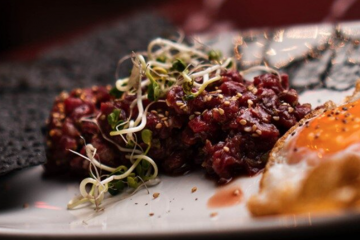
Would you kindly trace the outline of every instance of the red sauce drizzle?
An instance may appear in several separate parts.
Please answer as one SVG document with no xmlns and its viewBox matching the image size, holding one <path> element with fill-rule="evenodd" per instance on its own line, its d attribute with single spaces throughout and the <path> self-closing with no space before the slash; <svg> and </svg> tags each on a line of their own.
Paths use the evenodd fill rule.
<svg viewBox="0 0 360 240">
<path fill-rule="evenodd" d="M 223 187 L 221 188 L 209 199 L 207 204 L 208 208 L 217 208 L 230 207 L 238 204 L 242 202 L 243 197 L 243 193 L 240 187 L 238 186 L 234 186 L 230 187 Z"/>
</svg>

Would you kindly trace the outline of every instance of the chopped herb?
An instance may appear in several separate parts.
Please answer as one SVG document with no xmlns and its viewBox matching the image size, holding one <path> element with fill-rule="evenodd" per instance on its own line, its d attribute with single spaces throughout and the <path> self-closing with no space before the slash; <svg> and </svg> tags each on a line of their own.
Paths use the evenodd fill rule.
<svg viewBox="0 0 360 240">
<path fill-rule="evenodd" d="M 123 120 L 119 120 L 119 116 L 121 112 L 121 110 L 119 109 L 114 109 L 113 112 L 108 115 L 107 119 L 109 124 L 113 130 L 117 127 L 116 126 L 123 122 Z"/>
<path fill-rule="evenodd" d="M 113 87 L 109 92 L 110 95 L 116 98 L 121 98 L 121 97 L 123 94 L 123 92 L 118 90 L 116 87 Z"/>
<path fill-rule="evenodd" d="M 183 72 L 186 68 L 186 66 L 184 62 L 180 59 L 176 59 L 172 65 L 172 68 L 171 69 L 179 72 Z"/>
</svg>

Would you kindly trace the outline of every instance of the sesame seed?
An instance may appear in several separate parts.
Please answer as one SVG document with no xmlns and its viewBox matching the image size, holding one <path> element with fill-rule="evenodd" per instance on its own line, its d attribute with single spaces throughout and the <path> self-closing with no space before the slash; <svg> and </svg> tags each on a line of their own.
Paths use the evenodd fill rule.
<svg viewBox="0 0 360 240">
<path fill-rule="evenodd" d="M 225 111 L 221 108 L 218 108 L 218 110 L 220 114 L 220 115 L 224 115 Z"/>
<path fill-rule="evenodd" d="M 166 117 L 162 114 L 159 114 L 157 115 L 161 118 L 162 118 Z"/>
<path fill-rule="evenodd" d="M 236 96 L 240 98 L 243 96 L 241 93 L 237 93 Z"/>
<path fill-rule="evenodd" d="M 176 104 L 178 106 L 183 106 L 185 104 L 182 102 L 177 101 Z"/>
<path fill-rule="evenodd" d="M 162 128 L 162 124 L 160 123 L 159 122 L 156 126 L 156 129 L 158 129 Z"/>
<path fill-rule="evenodd" d="M 156 192 L 153 194 L 153 198 L 155 199 L 159 197 L 160 193 Z"/>
<path fill-rule="evenodd" d="M 254 134 L 253 132 L 252 137 L 259 137 L 259 135 L 255 133 Z"/>
<path fill-rule="evenodd" d="M 294 110 L 294 108 L 290 107 L 288 109 L 289 114 L 290 112 L 291 114 Z"/>
<path fill-rule="evenodd" d="M 256 133 L 259 135 L 263 134 L 262 133 L 262 131 L 258 129 L 257 131 L 256 129 Z"/>
<path fill-rule="evenodd" d="M 165 101 L 167 105 L 167 106 L 171 106 L 170 102 L 166 99 Z"/>
<path fill-rule="evenodd" d="M 252 129 L 254 132 L 257 128 L 258 127 L 254 124 L 252 127 Z"/>
<path fill-rule="evenodd" d="M 249 85 L 248 88 L 249 92 L 250 91 L 254 89 L 254 86 L 253 85 Z"/>
<path fill-rule="evenodd" d="M 230 102 L 229 101 L 225 101 L 224 104 L 226 106 L 230 105 Z"/>
<path fill-rule="evenodd" d="M 277 121 L 281 118 L 278 116 L 273 116 L 273 118 L 276 122 Z"/>
<path fill-rule="evenodd" d="M 240 122 L 241 125 L 246 125 L 247 123 L 248 122 L 244 119 L 240 120 Z"/>
<path fill-rule="evenodd" d="M 165 116 L 169 116 L 169 112 L 167 111 L 165 111 Z"/>
<path fill-rule="evenodd" d="M 164 125 L 167 127 L 169 127 L 169 123 L 166 121 L 164 121 Z"/>
<path fill-rule="evenodd" d="M 229 152 L 230 151 L 229 147 L 225 146 L 224 145 L 223 149 L 225 152 Z"/>
<path fill-rule="evenodd" d="M 107 117 L 103 114 L 100 116 L 100 120 L 105 120 L 106 118 Z"/>
<path fill-rule="evenodd" d="M 193 187 L 191 190 L 192 194 L 193 193 L 197 191 L 197 187 Z"/>
<path fill-rule="evenodd" d="M 216 212 L 214 212 L 210 214 L 210 218 L 211 216 L 212 218 L 218 216 L 218 213 Z"/>
<path fill-rule="evenodd" d="M 216 92 L 221 93 L 223 91 L 220 89 L 218 90 L 216 90 Z"/>
<path fill-rule="evenodd" d="M 252 100 L 249 99 L 247 102 L 248 104 L 248 106 L 250 109 L 253 104 L 254 104 Z"/>
<path fill-rule="evenodd" d="M 189 118 L 189 120 L 192 120 L 195 116 L 194 115 L 190 115 Z"/>
<path fill-rule="evenodd" d="M 187 111 L 184 109 L 188 107 L 184 104 L 179 108 L 181 109 L 185 111 Z"/>
<path fill-rule="evenodd" d="M 252 128 L 250 127 L 245 127 L 244 130 L 246 132 L 251 132 Z"/>
<path fill-rule="evenodd" d="M 225 98 L 224 97 L 222 94 L 220 94 L 217 96 L 221 99 Z"/>
<path fill-rule="evenodd" d="M 193 112 L 197 115 L 200 115 L 202 113 L 198 111 Z"/>
<path fill-rule="evenodd" d="M 168 117 L 165 117 L 161 118 L 162 121 L 164 121 L 168 120 Z"/>
</svg>

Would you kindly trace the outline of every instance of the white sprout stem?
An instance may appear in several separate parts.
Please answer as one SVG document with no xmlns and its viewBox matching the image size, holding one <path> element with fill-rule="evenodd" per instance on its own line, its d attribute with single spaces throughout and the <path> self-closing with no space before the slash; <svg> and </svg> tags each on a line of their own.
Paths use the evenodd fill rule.
<svg viewBox="0 0 360 240">
<path fill-rule="evenodd" d="M 99 113 L 99 116 L 95 119 L 94 124 L 96 124 L 103 138 L 109 142 L 113 144 L 122 152 L 133 152 L 139 154 L 143 153 L 139 150 L 134 150 L 122 147 L 114 141 L 106 136 L 100 127 L 97 121 L 97 119 L 100 115 Z"/>
<path fill-rule="evenodd" d="M 125 86 L 123 86 L 123 84 L 127 84 L 129 80 L 129 78 L 123 78 L 125 79 L 120 79 L 116 81 L 115 85 L 118 90 L 121 91 L 128 91 L 129 89 L 127 85 Z"/>
<path fill-rule="evenodd" d="M 271 68 L 267 66 L 255 66 L 253 67 L 252 67 L 248 69 L 241 71 L 240 72 L 241 75 L 243 76 L 249 73 L 256 71 L 263 71 L 273 73 L 275 73 L 279 78 L 280 83 L 282 81 L 280 73 L 274 69 Z"/>
<path fill-rule="evenodd" d="M 149 177 L 153 179 L 157 177 L 158 173 L 158 168 L 155 162 L 149 157 L 144 154 L 139 154 L 141 155 L 125 156 L 128 158 L 137 158 L 137 159 L 129 169 L 124 173 L 120 175 L 113 175 L 108 178 L 104 179 L 102 182 L 101 180 L 101 184 L 105 185 L 114 180 L 120 180 L 125 178 L 129 176 L 134 170 L 140 162 L 141 160 L 145 160 L 149 162 L 152 166 L 154 170 L 153 176 Z"/>
<path fill-rule="evenodd" d="M 168 69 L 172 67 L 172 64 L 159 62 L 157 61 L 149 61 L 146 63 L 150 66 L 162 67 L 163 68 Z"/>
<path fill-rule="evenodd" d="M 219 65 L 215 65 L 211 67 L 210 67 L 205 70 L 198 72 L 192 74 L 191 77 L 193 78 L 200 77 L 206 74 L 210 74 L 210 73 L 215 71 L 219 69 L 225 68 L 232 60 L 231 58 L 228 58 L 223 64 Z"/>
<path fill-rule="evenodd" d="M 138 125 L 142 118 L 144 110 L 142 100 L 142 91 L 140 86 L 137 91 L 137 103 L 138 111 L 138 115 L 134 123 L 136 125 Z M 140 82 L 141 85 L 141 76 L 139 80 Z"/>
<path fill-rule="evenodd" d="M 158 168 L 156 164 L 153 159 L 152 159 L 146 155 L 144 154 L 140 154 L 142 155 L 133 155 L 133 158 L 140 158 L 147 161 L 148 162 L 152 165 L 154 172 L 152 176 L 150 178 L 154 179 L 155 178 L 157 177 L 158 173 Z"/>
<path fill-rule="evenodd" d="M 132 128 L 124 129 L 118 131 L 114 131 L 110 132 L 110 135 L 113 136 L 124 134 L 126 134 L 130 132 L 138 132 L 142 130 L 143 130 L 146 125 L 147 119 L 146 121 L 146 116 L 148 109 L 154 102 L 151 102 L 146 108 L 142 116 L 141 124 L 137 126 Z"/>
<path fill-rule="evenodd" d="M 205 83 L 202 84 L 199 89 L 196 93 L 192 93 L 195 95 L 199 94 L 205 90 L 205 89 L 208 85 L 221 79 L 221 76 L 216 76 L 212 78 Z"/>
<path fill-rule="evenodd" d="M 69 151 L 87 160 L 93 164 L 97 167 L 103 170 L 110 172 L 112 172 L 116 170 L 116 168 L 113 168 L 106 165 L 102 164 L 99 162 L 94 158 L 92 158 L 92 159 L 81 154 L 77 152 L 70 149 L 69 150 Z"/>
<path fill-rule="evenodd" d="M 150 42 L 150 43 L 148 46 L 148 56 L 151 57 L 151 53 L 154 46 L 158 45 L 169 46 L 181 52 L 188 52 L 203 58 L 206 59 L 208 59 L 208 55 L 201 51 L 199 51 L 193 48 L 177 43 L 164 39 L 158 38 L 154 40 Z"/>
</svg>

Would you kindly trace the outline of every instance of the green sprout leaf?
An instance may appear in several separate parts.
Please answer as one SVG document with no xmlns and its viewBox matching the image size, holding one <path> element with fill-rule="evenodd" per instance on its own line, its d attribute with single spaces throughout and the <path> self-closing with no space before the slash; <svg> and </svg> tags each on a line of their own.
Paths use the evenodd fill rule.
<svg viewBox="0 0 360 240">
<path fill-rule="evenodd" d="M 116 126 L 123 122 L 123 120 L 119 120 L 119 116 L 121 112 L 121 110 L 119 109 L 114 109 L 113 112 L 108 115 L 107 119 L 109 124 L 113 130 L 117 127 Z"/>
<path fill-rule="evenodd" d="M 117 181 L 113 181 L 109 183 L 109 187 L 108 191 L 112 196 L 113 194 L 113 196 L 118 194 L 123 191 L 126 186 L 126 185 L 123 181 L 119 180 L 115 180 Z"/>
<path fill-rule="evenodd" d="M 222 56 L 222 55 L 221 51 L 217 50 L 212 50 L 208 52 L 208 56 L 210 61 L 220 61 L 220 60 Z"/>
<path fill-rule="evenodd" d="M 145 130 L 142 130 L 141 134 L 142 140 L 145 144 L 150 145 L 151 145 L 152 135 L 152 131 L 148 129 L 143 129 Z"/>
<path fill-rule="evenodd" d="M 133 177 L 129 177 L 131 176 L 127 177 L 127 182 L 129 187 L 137 189 L 135 188 L 137 188 L 139 184 L 137 180 L 137 178 Z"/>
<path fill-rule="evenodd" d="M 176 59 L 173 63 L 172 67 L 171 69 L 179 72 L 183 72 L 186 68 L 186 66 L 184 62 L 180 59 Z"/>
<path fill-rule="evenodd" d="M 166 61 L 166 57 L 164 56 L 158 56 L 160 57 L 156 58 L 156 61 L 163 63 L 167 62 Z"/>
<path fill-rule="evenodd" d="M 116 87 L 113 87 L 109 92 L 110 95 L 116 98 L 121 98 L 121 97 L 123 94 L 123 92 L 118 90 Z"/>
<path fill-rule="evenodd" d="M 152 101 L 157 101 L 161 96 L 161 89 L 159 84 L 154 81 L 150 83 L 148 87 L 148 99 Z"/>
</svg>

